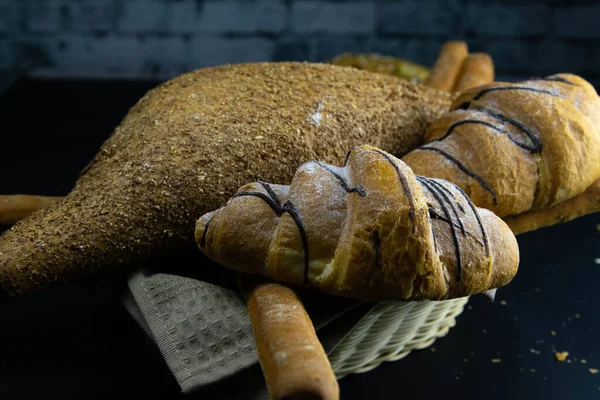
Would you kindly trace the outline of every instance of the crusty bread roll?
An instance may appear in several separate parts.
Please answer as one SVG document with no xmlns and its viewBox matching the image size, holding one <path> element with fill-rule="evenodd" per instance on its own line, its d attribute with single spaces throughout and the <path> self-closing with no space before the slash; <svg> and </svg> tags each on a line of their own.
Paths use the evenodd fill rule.
<svg viewBox="0 0 600 400">
<path fill-rule="evenodd" d="M 558 74 L 542 79 L 534 79 L 518 83 L 495 83 L 475 88 L 462 93 L 453 103 L 450 111 L 430 126 L 425 138 L 426 144 L 402 158 L 417 174 L 449 180 L 461 187 L 477 205 L 491 210 L 502 217 L 553 207 L 583 192 L 600 177 L 600 99 L 592 86 L 582 78 L 568 74 Z"/>
<path fill-rule="evenodd" d="M 507 284 L 516 273 L 519 258 L 516 240 L 507 225 L 490 211 L 476 208 L 457 186 L 445 181 L 415 176 L 406 164 L 376 147 L 360 146 L 351 151 L 343 168 L 316 162 L 305 163 L 297 171 L 290 186 L 269 184 L 261 182 L 244 185 L 222 208 L 206 214 L 199 219 L 196 226 L 196 239 L 200 249 L 210 258 L 223 265 L 246 273 L 257 273 L 281 282 L 294 285 L 309 285 L 331 294 L 373 301 L 396 300 L 445 299 L 481 293 Z"/>
<path fill-rule="evenodd" d="M 311 159 L 340 163 L 348 148 L 367 142 L 396 154 L 403 154 L 420 144 L 427 126 L 450 107 L 451 94 L 392 77 L 332 65 L 301 63 L 257 63 L 208 68 L 189 73 L 164 83 L 152 90 L 135 105 L 82 174 L 71 193 L 62 201 L 30 216 L 0 237 L 0 295 L 21 296 L 44 287 L 104 274 L 113 269 L 120 270 L 155 256 L 193 245 L 194 224 L 198 217 L 225 202 L 242 184 L 259 179 L 284 183 L 289 182 L 297 165 Z"/>
</svg>

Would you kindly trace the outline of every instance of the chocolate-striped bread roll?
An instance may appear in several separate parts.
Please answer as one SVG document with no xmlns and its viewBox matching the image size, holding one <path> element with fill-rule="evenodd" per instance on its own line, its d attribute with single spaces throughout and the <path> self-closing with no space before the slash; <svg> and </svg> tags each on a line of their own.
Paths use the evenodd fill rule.
<svg viewBox="0 0 600 400">
<path fill-rule="evenodd" d="M 440 118 L 429 127 L 425 140 L 425 144 L 402 158 L 418 174 L 445 179 L 454 182 L 468 194 L 476 205 L 490 209 L 501 217 L 554 207 L 582 193 L 600 178 L 600 100 L 593 86 L 578 76 L 567 74 L 559 74 L 541 79 L 533 79 L 518 83 L 495 83 L 467 90 L 454 101 L 449 112 Z M 540 225 L 548 225 L 548 220 L 540 219 Z M 535 229 L 535 223 L 528 223 L 529 229 Z"/>
<path fill-rule="evenodd" d="M 386 152 L 372 146 L 359 146 L 349 153 L 344 167 L 337 167 L 314 161 L 303 164 L 296 172 L 290 186 L 268 184 L 261 182 L 245 185 L 222 207 L 201 217 L 196 224 L 196 238 L 200 249 L 209 257 L 223 265 L 246 273 L 257 273 L 287 284 L 312 286 L 332 294 L 367 300 L 394 300 L 445 299 L 481 293 L 507 284 L 516 273 L 519 258 L 516 240 L 507 225 L 490 211 L 476 208 L 463 191 L 454 184 L 441 180 L 416 176 L 406 164 Z"/>
</svg>

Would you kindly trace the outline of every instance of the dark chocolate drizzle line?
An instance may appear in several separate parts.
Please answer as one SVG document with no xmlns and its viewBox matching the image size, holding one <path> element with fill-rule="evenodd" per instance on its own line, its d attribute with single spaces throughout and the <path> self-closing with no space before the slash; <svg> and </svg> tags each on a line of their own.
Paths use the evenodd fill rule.
<svg viewBox="0 0 600 400">
<path fill-rule="evenodd" d="M 204 231 L 199 243 L 201 247 L 205 247 L 205 245 L 209 228 L 211 223 L 214 218 L 224 207 L 225 206 L 221 206 L 220 208 L 215 211 L 215 212 L 209 219 L 206 223 L 204 229 Z"/>
<path fill-rule="evenodd" d="M 439 204 L 446 219 L 451 220 L 449 212 L 439 190 L 433 185 L 429 181 L 429 179 L 423 177 L 419 180 L 425 188 L 430 192 Z M 457 271 L 457 280 L 460 281 L 462 277 L 462 262 L 460 249 L 460 245 L 458 240 L 458 236 L 454 224 L 450 224 L 454 246 L 456 251 L 455 253 L 456 257 Z"/>
<path fill-rule="evenodd" d="M 366 193 L 363 187 L 359 186 L 350 187 L 343 177 L 338 174 L 326 165 L 314 160 L 315 165 L 316 164 L 330 173 L 335 177 L 340 184 L 343 189 L 348 193 L 356 192 L 362 197 L 366 197 Z"/>
<path fill-rule="evenodd" d="M 488 122 L 479 120 L 469 119 L 462 120 L 451 124 L 445 134 L 441 137 L 430 141 L 429 143 L 444 141 L 457 127 L 468 124 L 480 124 L 492 129 L 499 133 L 506 135 L 510 140 L 518 146 L 532 152 L 540 152 L 542 145 L 537 135 L 523 124 L 518 121 L 494 112 L 488 109 L 477 107 L 476 110 L 486 114 L 499 121 L 505 123 L 509 123 L 516 126 L 526 134 L 533 144 L 529 145 L 523 143 L 519 141 L 506 130 L 498 127 Z"/>
<path fill-rule="evenodd" d="M 290 215 L 296 224 L 300 233 L 303 246 L 304 250 L 304 264 L 303 283 L 308 283 L 308 269 L 309 265 L 308 258 L 308 243 L 306 231 L 301 217 L 297 208 L 291 200 L 287 200 L 283 205 L 282 210 Z"/>
<path fill-rule="evenodd" d="M 459 169 L 472 178 L 479 182 L 484 189 L 489 192 L 492 197 L 494 205 L 498 204 L 495 192 L 491 186 L 481 177 L 468 169 L 462 163 L 452 156 L 444 151 L 434 147 L 422 146 L 415 150 L 422 150 L 433 151 L 438 153 L 456 165 Z"/>
<path fill-rule="evenodd" d="M 437 184 L 438 184 L 438 188 L 440 189 L 455 201 L 453 203 L 457 205 L 460 210 L 464 215 L 465 211 L 465 210 L 462 205 L 457 200 L 456 202 L 456 198 L 454 195 L 446 186 L 439 184 L 437 180 L 430 178 L 426 178 Z"/>
<path fill-rule="evenodd" d="M 473 213 L 475 216 L 481 231 L 486 255 L 488 258 L 490 255 L 490 251 L 489 240 L 488 236 L 476 207 L 472 202 L 468 195 L 457 185 L 455 185 L 456 188 L 466 200 Z"/>
<path fill-rule="evenodd" d="M 492 87 L 484 89 L 478 92 L 471 100 L 478 100 L 486 94 L 489 93 L 499 91 L 529 91 L 538 93 L 545 94 L 560 98 L 565 98 L 561 95 L 547 90 L 542 89 L 538 89 L 525 86 L 502 86 L 498 87 Z"/>
<path fill-rule="evenodd" d="M 252 196 L 260 198 L 266 202 L 273 210 L 278 216 L 281 216 L 282 212 L 282 207 L 277 203 L 269 196 L 263 193 L 254 191 L 249 191 L 251 192 L 244 192 L 238 193 L 233 196 L 232 195 L 232 199 L 238 197 Z"/>
<path fill-rule="evenodd" d="M 351 154 L 354 150 L 356 148 L 353 148 L 349 150 L 346 155 L 343 166 L 345 167 L 346 166 L 348 161 Z"/>
<path fill-rule="evenodd" d="M 433 179 L 429 179 L 427 182 L 435 186 L 439 193 L 444 199 L 450 207 L 457 220 L 463 236 L 467 235 L 466 233 L 463 222 L 455 208 L 454 203 L 443 190 L 447 189 Z"/>
<path fill-rule="evenodd" d="M 567 84 L 573 86 L 580 86 L 562 77 L 552 76 L 547 76 L 549 77 L 539 78 L 534 78 L 530 80 L 548 81 L 559 82 Z"/>
<path fill-rule="evenodd" d="M 379 232 L 375 231 L 373 237 L 373 242 L 375 250 L 376 264 L 377 269 L 382 267 L 381 241 L 381 239 L 379 235 Z"/>
<path fill-rule="evenodd" d="M 516 127 L 524 133 L 533 144 L 529 145 L 525 144 L 516 140 L 510 135 L 508 135 L 510 140 L 520 147 L 533 153 L 537 153 L 542 151 L 543 145 L 538 135 L 532 130 L 527 126 L 521 122 L 517 120 L 490 109 L 483 107 L 476 107 L 475 110 L 483 113 L 503 123 L 507 123 L 512 125 Z"/>
<path fill-rule="evenodd" d="M 456 223 L 444 217 L 437 213 L 434 208 L 430 206 L 429 209 L 429 214 L 430 218 L 436 219 L 453 225 L 457 228 L 461 227 Z M 470 237 L 476 241 L 478 243 L 483 246 L 484 242 L 473 234 L 467 230 L 466 231 L 466 235 Z M 433 229 L 433 224 L 432 226 L 432 231 Z M 435 238 L 435 233 L 434 236 Z M 436 248 L 437 250 L 437 245 Z"/>
<path fill-rule="evenodd" d="M 302 219 L 296 206 L 291 200 L 287 200 L 281 207 L 279 200 L 274 192 L 273 193 L 275 200 L 271 197 L 264 194 L 264 193 L 252 191 L 253 192 L 244 192 L 236 194 L 231 198 L 247 196 L 252 196 L 260 198 L 268 204 L 279 217 L 281 217 L 285 211 L 290 215 L 296 224 L 301 236 L 304 252 L 304 264 L 303 283 L 308 283 L 308 243 L 306 231 Z M 272 193 L 272 189 L 269 186 L 269 188 Z M 269 191 L 266 187 L 264 188 Z M 206 229 L 204 233 L 206 233 Z"/>
<path fill-rule="evenodd" d="M 214 216 L 214 213 L 208 220 L 205 225 L 203 234 L 202 235 L 200 242 L 200 246 L 203 247 L 205 246 L 208 230 L 211 222 Z"/>
<path fill-rule="evenodd" d="M 408 200 L 410 208 L 409 211 L 409 216 L 412 221 L 416 220 L 415 219 L 415 214 L 414 201 L 412 195 L 410 191 L 408 182 L 406 178 L 402 173 L 396 163 L 385 153 L 377 149 L 372 150 L 384 157 L 394 168 L 396 172 L 404 193 Z"/>
<path fill-rule="evenodd" d="M 261 181 L 257 182 L 265 189 L 271 198 L 278 207 L 279 208 L 281 208 L 281 204 L 279 199 L 277 195 L 273 190 L 269 184 Z"/>
<path fill-rule="evenodd" d="M 444 185 L 440 184 L 439 187 L 442 190 L 450 197 L 454 200 L 453 204 L 454 203 L 458 206 L 462 213 L 465 213 L 465 211 L 461 203 L 456 201 L 456 198 L 452 192 L 447 188 Z M 429 179 L 436 183 L 438 183 L 437 180 L 432 180 L 430 177 Z"/>
<path fill-rule="evenodd" d="M 431 140 L 429 143 L 442 141 L 446 139 L 449 135 L 453 133 L 454 130 L 460 126 L 467 124 L 479 124 L 484 125 L 497 131 L 501 133 L 509 135 L 510 133 L 507 131 L 497 127 L 490 123 L 485 121 L 476 120 L 470 119 L 465 119 L 467 120 L 462 120 L 454 123 L 449 126 L 445 134 L 441 137 L 437 139 Z"/>
</svg>

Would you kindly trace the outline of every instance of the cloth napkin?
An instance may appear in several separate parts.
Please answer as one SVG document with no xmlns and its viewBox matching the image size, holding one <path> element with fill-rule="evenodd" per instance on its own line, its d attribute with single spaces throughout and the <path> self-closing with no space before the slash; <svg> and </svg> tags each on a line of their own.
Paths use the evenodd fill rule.
<svg viewBox="0 0 600 400">
<path fill-rule="evenodd" d="M 170 370 L 184 393 L 194 393 L 206 398 L 247 399 L 267 399 L 268 394 L 258 360 L 249 316 L 243 296 L 231 285 L 217 284 L 190 277 L 155 272 L 149 269 L 135 270 L 128 278 L 126 288 L 122 296 L 122 302 L 130 314 L 158 348 Z M 314 324 L 325 351 L 329 354 L 364 316 L 374 307 L 370 304 L 327 295 L 307 289 L 297 291 Z"/>
</svg>

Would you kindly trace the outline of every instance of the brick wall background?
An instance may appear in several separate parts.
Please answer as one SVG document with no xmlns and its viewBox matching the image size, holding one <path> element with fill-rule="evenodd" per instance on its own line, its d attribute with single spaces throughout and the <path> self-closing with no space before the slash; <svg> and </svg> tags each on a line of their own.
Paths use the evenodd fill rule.
<svg viewBox="0 0 600 400">
<path fill-rule="evenodd" d="M 527 0 L 518 1 L 464 0 L 337 1 L 327 0 L 0 0 L 0 69 L 46 76 L 130 77 L 163 79 L 198 67 L 237 62 L 283 60 L 324 61 L 342 52 L 377 52 L 406 58 L 429 65 L 433 64 L 441 43 L 449 39 L 466 39 L 472 51 L 488 51 L 496 63 L 498 79 L 511 80 L 563 71 L 577 73 L 600 86 L 600 1 Z"/>
</svg>

